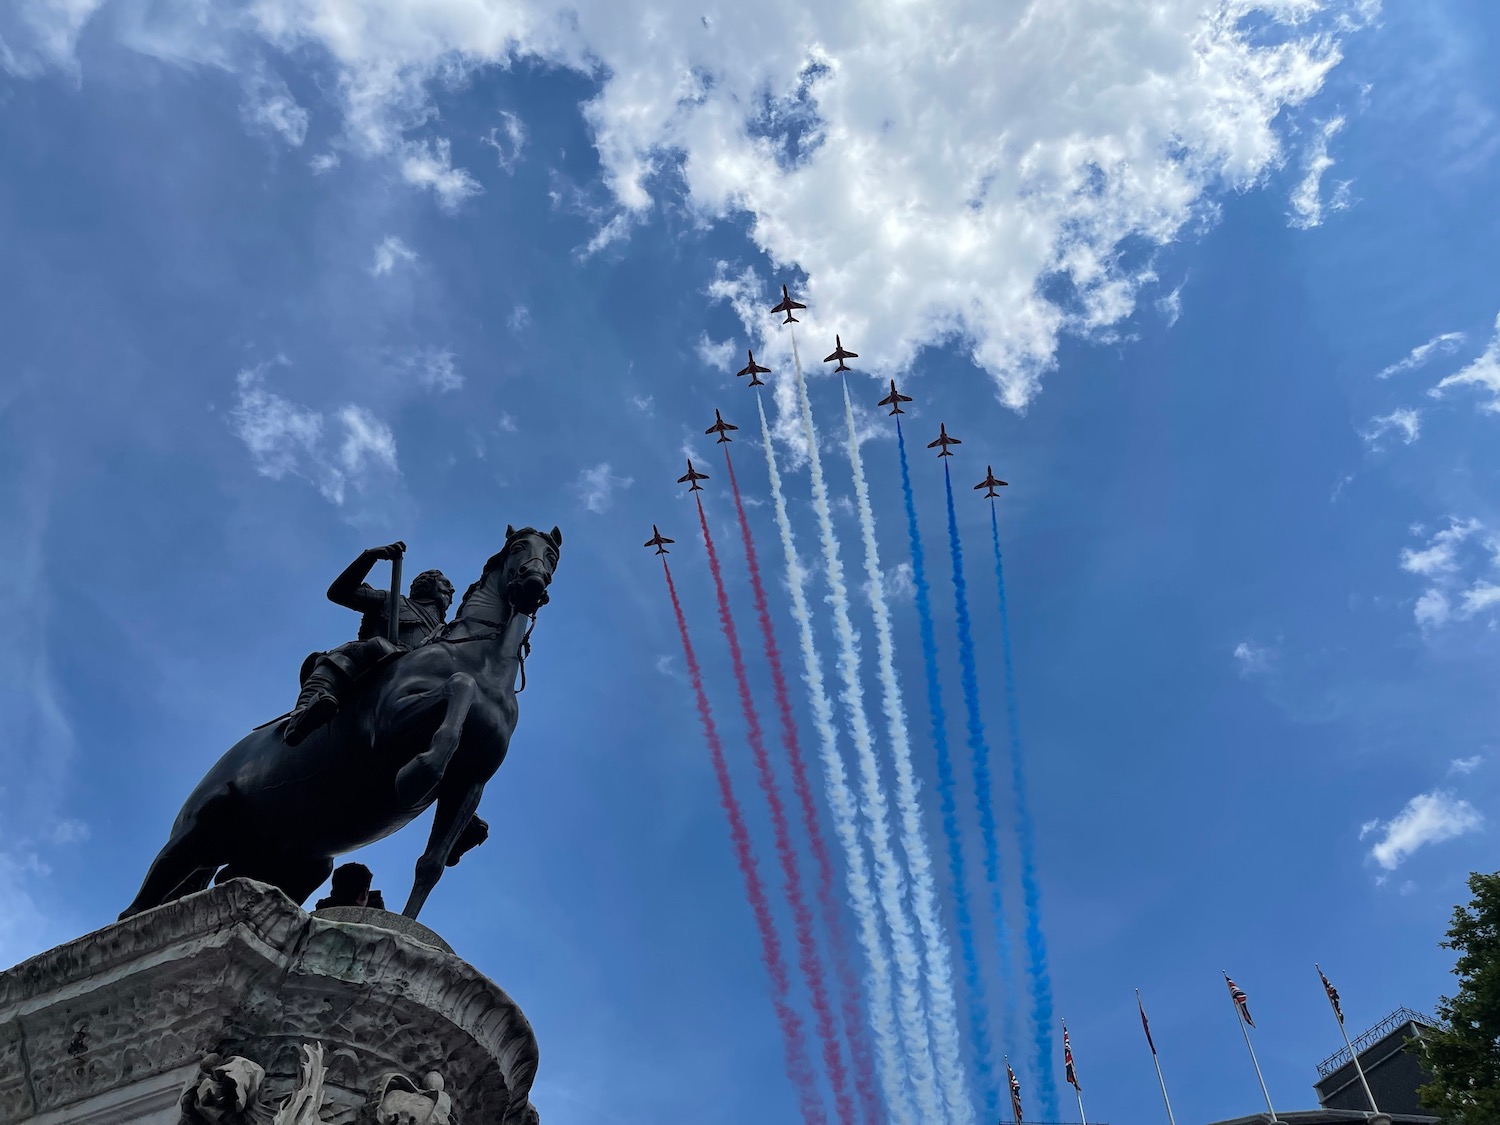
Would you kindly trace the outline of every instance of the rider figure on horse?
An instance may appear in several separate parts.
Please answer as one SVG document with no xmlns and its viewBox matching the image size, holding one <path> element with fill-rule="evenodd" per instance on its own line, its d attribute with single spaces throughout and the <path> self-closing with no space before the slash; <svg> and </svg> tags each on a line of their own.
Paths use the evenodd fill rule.
<svg viewBox="0 0 1500 1125">
<path fill-rule="evenodd" d="M 388 636 L 390 593 L 370 586 L 365 580 L 378 561 L 397 558 L 405 553 L 405 543 L 368 548 L 337 577 L 326 592 L 330 601 L 363 614 L 357 639 L 325 652 L 311 655 L 303 666 L 299 699 L 283 729 L 283 740 L 293 747 L 333 717 L 340 707 L 340 693 L 389 656 L 410 650 L 428 642 L 444 623 L 455 592 L 452 583 L 438 570 L 426 570 L 412 579 L 408 596 L 399 598 L 399 642 L 393 643 Z"/>
</svg>

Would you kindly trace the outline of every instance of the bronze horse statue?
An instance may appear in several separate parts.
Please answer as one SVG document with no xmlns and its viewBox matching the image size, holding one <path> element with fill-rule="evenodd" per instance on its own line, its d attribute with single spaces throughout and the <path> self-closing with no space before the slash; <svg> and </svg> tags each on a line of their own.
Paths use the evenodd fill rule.
<svg viewBox="0 0 1500 1125">
<path fill-rule="evenodd" d="M 276 720 L 252 731 L 227 751 L 191 793 L 124 918 L 231 878 L 246 877 L 275 885 L 300 904 L 329 876 L 336 856 L 396 833 L 436 802 L 437 808 L 427 847 L 416 863 L 415 882 L 403 914 L 415 919 L 477 810 L 485 785 L 503 763 L 518 716 L 517 687 L 535 614 L 549 599 L 547 591 L 560 556 L 562 535 L 555 526 L 551 532 L 507 528 L 506 542 L 465 594 L 454 618 L 431 641 L 374 669 L 335 717 L 294 748 L 284 743 Z"/>
</svg>

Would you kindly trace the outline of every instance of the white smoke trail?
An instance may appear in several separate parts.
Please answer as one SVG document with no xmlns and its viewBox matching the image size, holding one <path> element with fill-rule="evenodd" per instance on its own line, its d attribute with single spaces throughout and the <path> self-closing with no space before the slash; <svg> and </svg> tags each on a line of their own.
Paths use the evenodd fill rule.
<svg viewBox="0 0 1500 1125">
<path fill-rule="evenodd" d="M 893 1125 L 915 1125 L 920 1120 L 913 1111 L 904 1082 L 905 1066 L 895 1022 L 891 967 L 881 935 L 878 914 L 858 828 L 854 797 L 850 790 L 814 638 L 806 591 L 807 575 L 798 558 L 770 430 L 761 399 L 756 396 L 775 512 L 789 578 L 792 615 L 798 626 L 801 656 L 825 775 L 825 785 L 836 834 L 846 854 L 849 889 L 861 943 L 869 966 L 870 1017 L 877 1047 L 882 1088 Z"/>
<path fill-rule="evenodd" d="M 841 696 L 849 715 L 849 725 L 859 767 L 863 811 L 872 848 L 881 900 L 891 934 L 892 952 L 898 970 L 899 1016 L 908 1062 L 908 1074 L 924 1124 L 948 1120 L 935 1085 L 921 985 L 921 965 L 905 909 L 902 873 L 892 845 L 886 799 L 864 702 L 857 637 L 850 618 L 848 593 L 823 475 L 811 405 L 793 331 L 791 338 L 798 398 L 811 475 L 814 513 L 817 517 L 839 652 L 839 666 L 843 688 Z"/>
<path fill-rule="evenodd" d="M 848 453 L 852 468 L 864 548 L 864 560 L 877 643 L 878 673 L 882 688 L 882 704 L 891 743 L 902 844 L 906 853 L 913 894 L 913 907 L 924 944 L 926 976 L 938 1079 L 954 1125 L 972 1125 L 975 1119 L 965 1077 L 948 942 L 940 918 L 930 854 L 923 825 L 904 702 L 895 666 L 894 646 L 870 498 L 846 382 L 844 392 Z"/>
</svg>

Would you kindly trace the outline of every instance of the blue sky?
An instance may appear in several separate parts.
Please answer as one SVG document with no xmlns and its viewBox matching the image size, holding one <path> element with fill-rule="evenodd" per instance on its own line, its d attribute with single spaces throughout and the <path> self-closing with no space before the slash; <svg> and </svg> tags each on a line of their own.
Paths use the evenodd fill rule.
<svg viewBox="0 0 1500 1125">
<path fill-rule="evenodd" d="M 1053 985 L 1072 1032 L 1091 1117 L 1117 1123 L 1158 1121 L 1159 1097 L 1132 1003 L 1143 989 L 1179 1120 L 1205 1121 L 1254 1111 L 1258 1095 L 1218 973 L 1226 967 L 1250 995 L 1266 1077 L 1280 1109 L 1310 1106 L 1315 1063 L 1339 1044 L 1311 965 L 1320 960 L 1360 1028 L 1402 1005 L 1431 1010 L 1452 961 L 1436 946 L 1468 872 L 1492 862 L 1500 564 L 1500 339 L 1494 191 L 1500 132 L 1495 15 L 1482 3 L 1179 2 L 1150 22 L 1083 0 L 1025 19 L 1015 4 L 866 5 L 826 15 L 798 7 L 489 5 L 291 0 L 199 6 L 112 0 L 23 0 L 0 14 L 0 526 L 10 643 L 0 669 L 0 963 L 105 925 L 129 899 L 185 794 L 224 747 L 293 701 L 301 656 L 352 636 L 356 622 L 322 595 L 362 547 L 404 538 L 411 568 L 437 566 L 467 584 L 511 524 L 562 525 L 566 542 L 514 745 L 481 810 L 501 831 L 442 881 L 422 918 L 518 999 L 537 1029 L 544 1059 L 534 1099 L 550 1124 L 795 1120 L 759 956 L 656 564 L 639 546 L 654 521 L 679 542 L 672 559 L 768 877 L 771 856 L 692 509 L 673 482 L 689 449 L 716 473 L 705 498 L 748 649 L 756 646 L 729 499 L 702 431 L 717 406 L 742 429 L 735 447 L 784 651 L 796 649 L 750 393 L 730 375 L 748 343 L 777 370 L 770 399 L 798 543 L 810 563 L 818 541 L 780 338 L 762 312 L 784 280 L 806 295 L 808 353 L 840 334 L 861 357 L 856 394 L 908 710 L 926 725 L 893 435 L 872 403 L 891 374 L 914 396 L 908 436 L 928 440 L 941 419 L 961 438 L 955 484 L 1001 474 L 1011 619 Z M 1002 753 L 1005 716 L 985 505 L 960 497 L 989 741 Z M 913 465 L 952 715 L 960 697 L 938 465 L 924 452 Z M 860 567 L 837 384 L 817 372 L 811 388 L 846 566 Z M 416 828 L 365 853 L 388 897 L 403 897 L 422 836 Z M 868 607 L 855 595 L 871 714 L 878 711 Z M 817 577 L 808 587 L 830 675 L 835 639 Z M 913 751 L 931 801 L 931 744 L 919 734 Z"/>
</svg>

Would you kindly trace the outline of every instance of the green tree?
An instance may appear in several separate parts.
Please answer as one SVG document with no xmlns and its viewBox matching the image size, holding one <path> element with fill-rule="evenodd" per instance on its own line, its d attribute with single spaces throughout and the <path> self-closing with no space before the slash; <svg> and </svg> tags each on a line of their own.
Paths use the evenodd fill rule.
<svg viewBox="0 0 1500 1125">
<path fill-rule="evenodd" d="M 1500 1120 L 1500 874 L 1473 874 L 1467 882 L 1474 899 L 1466 906 L 1457 907 L 1442 947 L 1458 952 L 1454 973 L 1460 984 L 1455 996 L 1442 998 L 1436 1011 L 1444 1028 L 1426 1033 L 1411 1046 L 1420 1052 L 1433 1081 L 1419 1090 L 1423 1104 L 1441 1117 L 1445 1125 L 1493 1125 Z"/>
</svg>

